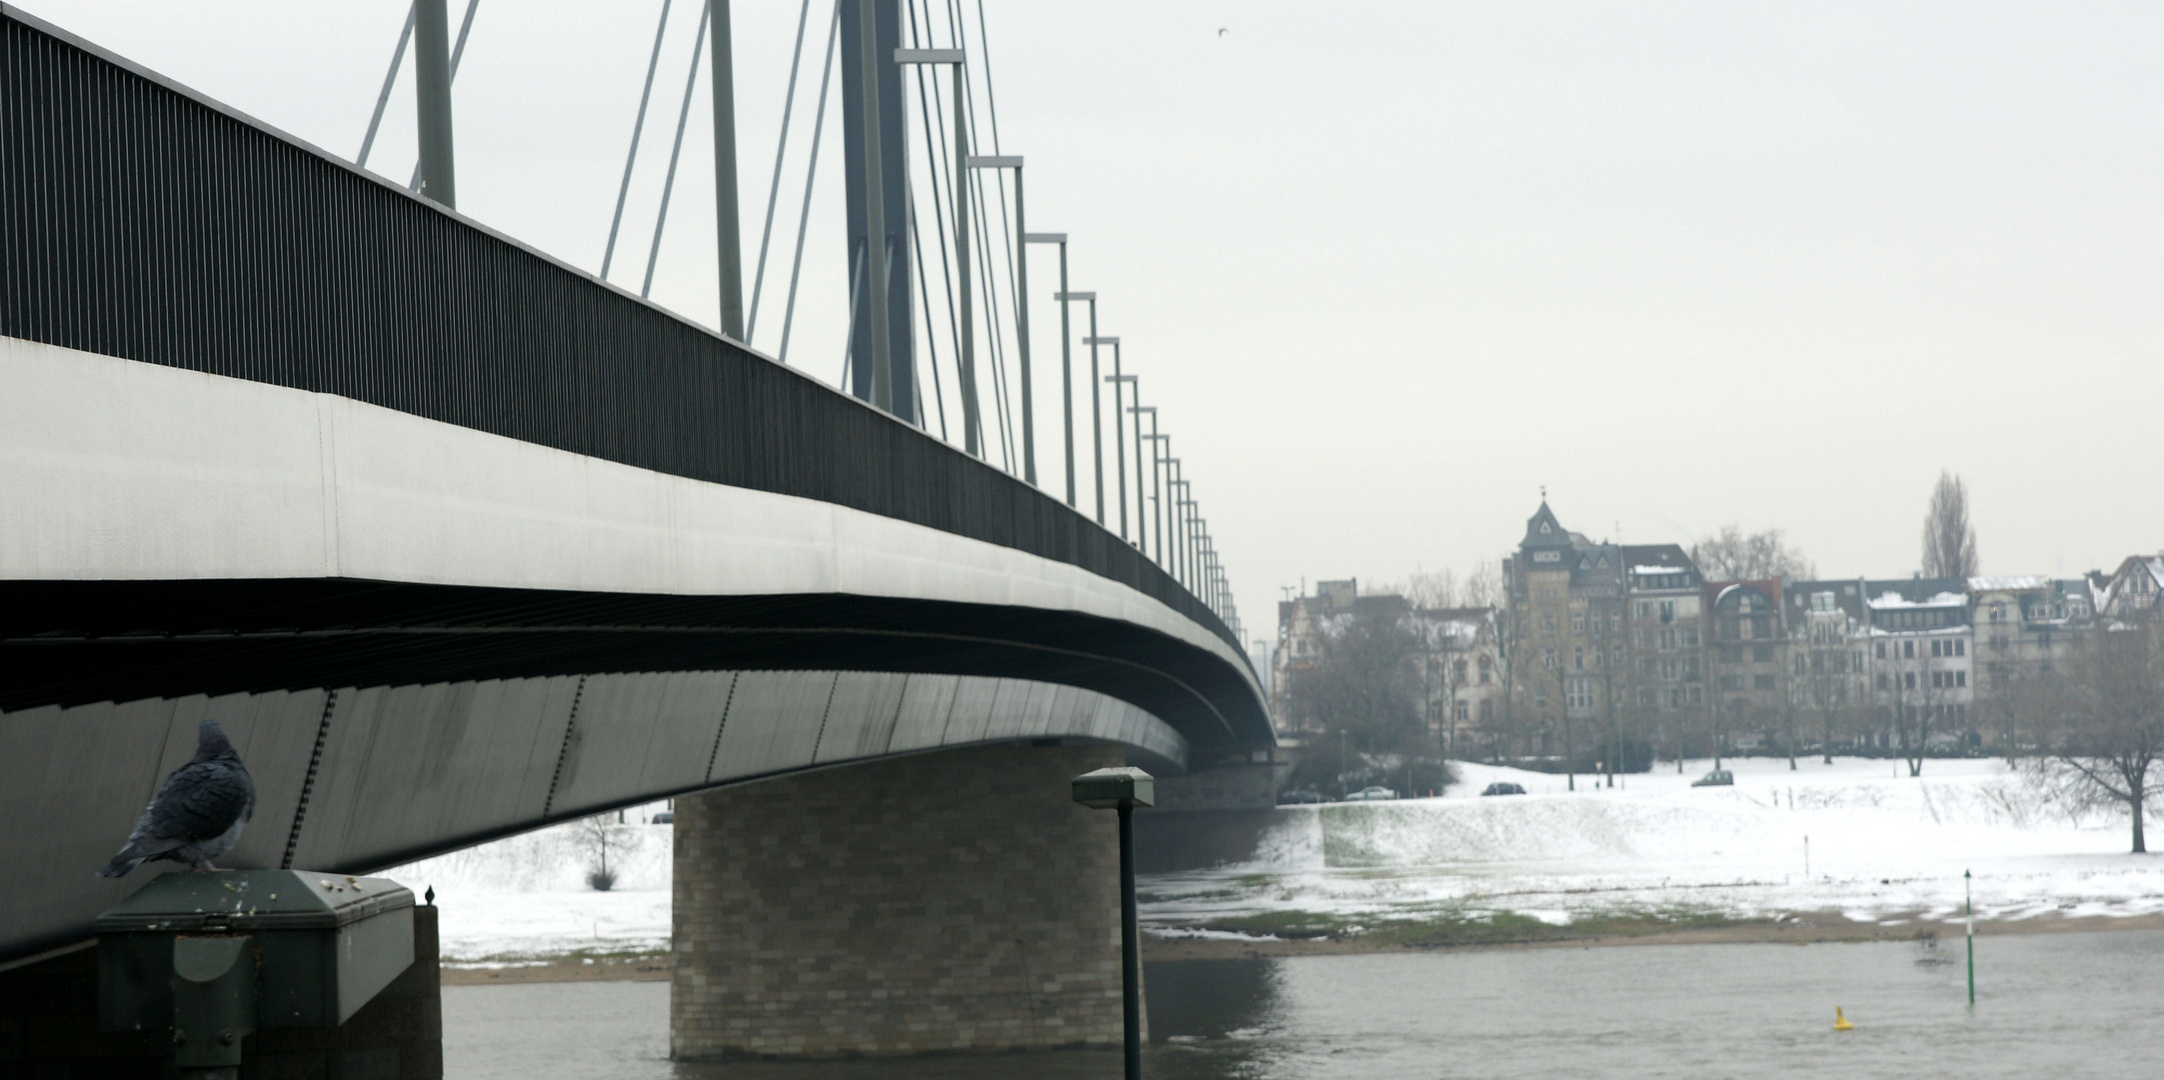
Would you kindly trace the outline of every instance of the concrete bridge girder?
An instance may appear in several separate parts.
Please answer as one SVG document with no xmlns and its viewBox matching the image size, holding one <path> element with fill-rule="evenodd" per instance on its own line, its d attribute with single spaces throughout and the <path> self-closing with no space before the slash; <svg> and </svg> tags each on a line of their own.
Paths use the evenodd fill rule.
<svg viewBox="0 0 2164 1080">
<path fill-rule="evenodd" d="M 617 806 L 810 769 L 954 747 L 1061 740 L 1123 749 L 1163 769 L 1184 764 L 1187 744 L 1172 728 L 1129 704 L 1085 690 L 1017 680 L 896 673 L 713 671 L 601 675 L 186 698 L 0 712 L 0 817 L 23 824 L 14 834 L 37 839 L 10 852 L 11 884 L 0 896 L 0 962 L 83 939 L 95 914 L 142 885 L 149 872 L 116 883 L 89 873 L 116 848 L 161 778 L 193 753 L 195 726 L 218 718 L 248 763 L 258 786 L 257 809 L 240 845 L 220 863 L 244 869 L 282 865 L 358 874 Z"/>
</svg>

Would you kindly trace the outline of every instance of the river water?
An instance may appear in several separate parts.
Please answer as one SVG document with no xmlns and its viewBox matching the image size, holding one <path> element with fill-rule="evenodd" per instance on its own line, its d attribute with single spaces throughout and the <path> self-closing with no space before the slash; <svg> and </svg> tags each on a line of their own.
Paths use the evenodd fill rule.
<svg viewBox="0 0 2164 1080">
<path fill-rule="evenodd" d="M 1163 1080 L 1497 1078 L 1555 1076 L 1733 1078 L 2048 1077 L 2053 1080 L 2164 1076 L 2164 932 L 2129 931 L 1982 938 L 1978 945 L 1977 1004 L 1968 1006 L 1961 942 L 1782 945 L 1615 946 L 1159 963 L 1146 969 L 1151 1032 L 1144 1075 Z M 869 1080 L 1113 1078 L 1120 1074 L 1117 1052 L 1068 1052 L 887 1061 L 676 1065 L 666 1061 L 668 990 L 666 983 L 569 983 L 445 988 L 443 1005 L 448 1080 Z M 1856 1029 L 1834 1032 L 1835 1006 L 1843 1007 Z"/>
</svg>

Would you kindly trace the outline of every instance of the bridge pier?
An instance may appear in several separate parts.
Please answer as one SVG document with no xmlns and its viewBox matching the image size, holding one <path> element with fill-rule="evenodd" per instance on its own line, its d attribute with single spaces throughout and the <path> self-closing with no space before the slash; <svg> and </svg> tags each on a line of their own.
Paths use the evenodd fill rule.
<svg viewBox="0 0 2164 1080">
<path fill-rule="evenodd" d="M 1123 763 L 1119 747 L 1100 745 L 996 747 L 940 752 L 789 776 L 676 800 L 671 1055 L 677 1058 L 876 1056 L 1119 1045 L 1122 1039 L 1116 831 L 1112 818 L 1071 803 L 1068 781 L 1084 771 Z"/>
</svg>

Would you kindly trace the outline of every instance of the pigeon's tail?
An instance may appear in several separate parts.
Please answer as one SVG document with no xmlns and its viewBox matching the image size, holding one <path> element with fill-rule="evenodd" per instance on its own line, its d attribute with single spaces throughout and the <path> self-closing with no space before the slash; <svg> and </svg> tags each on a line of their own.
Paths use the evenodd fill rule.
<svg viewBox="0 0 2164 1080">
<path fill-rule="evenodd" d="M 98 876 L 109 878 L 118 878 L 126 875 L 146 860 L 147 856 L 133 855 L 125 850 L 104 867 L 96 872 Z"/>
<path fill-rule="evenodd" d="M 113 878 L 123 877 L 145 861 L 163 856 L 181 846 L 181 842 L 161 839 L 153 840 L 139 837 L 132 840 L 103 868 L 97 871 L 98 876 Z"/>
</svg>

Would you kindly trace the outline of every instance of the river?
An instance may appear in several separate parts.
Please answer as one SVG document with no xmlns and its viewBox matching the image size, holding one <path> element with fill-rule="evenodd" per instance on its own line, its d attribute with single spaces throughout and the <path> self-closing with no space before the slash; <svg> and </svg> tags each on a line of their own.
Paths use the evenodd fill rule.
<svg viewBox="0 0 2164 1080">
<path fill-rule="evenodd" d="M 1146 970 L 1151 1030 L 1144 1075 L 1165 1080 L 1372 1080 L 1586 1076 L 1719 1078 L 2036 1077 L 2066 1080 L 2164 1076 L 2164 931 L 1997 936 L 1979 941 L 1977 1004 L 1968 1006 L 1961 943 L 1613 946 L 1158 963 Z M 677 1065 L 666 1061 L 668 984 L 593 982 L 445 988 L 443 1004 L 448 1080 L 934 1080 L 1110 1078 L 1120 1075 L 1117 1052 L 1067 1052 L 886 1061 Z M 1855 1023 L 1853 1031 L 1833 1031 L 1836 1005 Z"/>
</svg>

